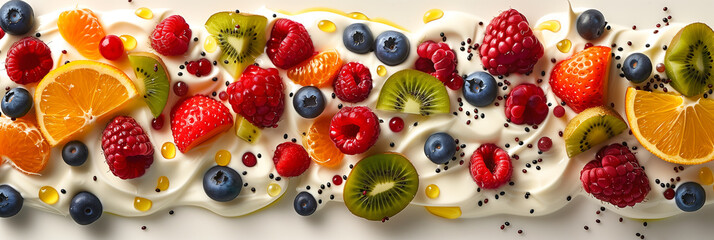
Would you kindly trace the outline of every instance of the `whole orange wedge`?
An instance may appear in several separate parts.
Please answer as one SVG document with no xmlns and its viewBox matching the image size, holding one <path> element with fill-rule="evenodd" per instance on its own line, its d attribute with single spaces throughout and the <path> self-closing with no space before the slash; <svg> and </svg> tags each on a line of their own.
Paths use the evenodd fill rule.
<svg viewBox="0 0 714 240">
<path fill-rule="evenodd" d="M 289 69 L 287 73 L 288 77 L 294 82 L 303 86 L 314 86 L 319 88 L 331 86 L 333 81 L 337 76 L 343 64 L 339 54 L 335 49 L 322 52 L 304 61 Z"/>
<path fill-rule="evenodd" d="M 75 9 L 62 12 L 57 20 L 58 29 L 63 38 L 79 52 L 83 56 L 90 59 L 100 59 L 102 56 L 99 51 L 99 43 L 106 34 L 98 18 L 95 13 L 88 9 Z"/>
<path fill-rule="evenodd" d="M 50 152 L 50 146 L 35 125 L 28 121 L 23 119 L 17 119 L 13 121 L 5 117 L 0 117 L 0 163 L 8 162 L 21 171 L 28 174 L 39 174 L 46 166 L 49 160 Z"/>
<path fill-rule="evenodd" d="M 329 128 L 331 120 L 331 117 L 319 117 L 312 124 L 303 140 L 303 144 L 313 161 L 321 166 L 330 167 L 334 167 L 341 163 L 344 155 L 334 144 L 329 136 Z"/>
</svg>

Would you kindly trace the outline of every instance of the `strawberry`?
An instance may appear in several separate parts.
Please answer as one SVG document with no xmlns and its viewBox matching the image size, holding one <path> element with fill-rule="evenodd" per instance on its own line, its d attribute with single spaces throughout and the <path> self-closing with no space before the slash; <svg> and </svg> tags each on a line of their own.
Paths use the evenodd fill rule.
<svg viewBox="0 0 714 240">
<path fill-rule="evenodd" d="M 177 103 L 173 108 L 171 112 L 171 128 L 175 144 L 183 154 L 203 142 L 216 135 L 229 129 L 233 123 L 233 118 L 228 108 L 222 103 L 216 100 L 203 95 L 195 95 L 195 96 L 185 99 Z"/>
<path fill-rule="evenodd" d="M 578 113 L 588 108 L 603 105 L 605 96 L 611 56 L 610 58 L 611 48 L 603 46 L 595 46 L 586 49 L 556 64 L 553 69 L 550 76 L 550 84 L 553 90 L 554 94 L 567 104 L 572 110 Z"/>
</svg>

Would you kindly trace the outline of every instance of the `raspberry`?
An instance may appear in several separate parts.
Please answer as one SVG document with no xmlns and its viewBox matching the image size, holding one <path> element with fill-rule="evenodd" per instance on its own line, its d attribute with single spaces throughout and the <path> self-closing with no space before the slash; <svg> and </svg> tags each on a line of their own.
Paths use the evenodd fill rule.
<svg viewBox="0 0 714 240">
<path fill-rule="evenodd" d="M 530 28 L 526 17 L 513 8 L 503 12 L 493 19 L 486 29 L 486 33 L 483 42 L 480 47 L 479 53 L 483 64 L 492 75 L 504 75 L 510 73 L 520 73 L 525 74 L 531 72 L 538 59 L 542 57 L 544 52 L 543 47 Z"/>
<path fill-rule="evenodd" d="M 346 102 L 355 103 L 365 100 L 368 96 L 372 88 L 372 79 L 371 74 L 368 68 L 362 64 L 355 62 L 350 62 L 342 67 L 339 73 L 337 80 L 333 82 L 333 85 L 336 96 L 341 100 Z"/>
<path fill-rule="evenodd" d="M 583 185 L 584 190 L 600 200 L 608 202 L 618 207 L 623 208 L 627 206 L 633 206 L 638 203 L 642 202 L 650 190 L 649 180 L 643 168 L 641 168 L 634 154 L 625 146 L 618 144 L 612 144 L 599 150 L 595 159 L 586 164 L 580 174 L 580 179 Z"/>
<path fill-rule="evenodd" d="M 177 147 L 183 154 L 196 146 L 214 136 L 229 129 L 233 124 L 233 118 L 228 108 L 222 103 L 212 98 L 202 95 L 195 95 L 195 96 L 181 100 L 172 108 L 170 118 L 172 136 Z"/>
<path fill-rule="evenodd" d="M 122 179 L 131 179 L 141 177 L 153 162 L 154 149 L 149 138 L 140 125 L 132 118 L 128 116 L 118 116 L 111 120 L 103 132 L 101 142 L 105 157 L 110 170 L 114 175 Z"/>
<path fill-rule="evenodd" d="M 333 117 L 330 124 L 329 134 L 331 139 L 342 153 L 351 155 L 363 153 L 376 143 L 380 133 L 380 128 L 377 116 L 368 108 L 361 105 L 356 107 L 344 107 L 336 114 Z"/>
<path fill-rule="evenodd" d="M 415 64 L 415 69 L 432 75 L 444 83 L 448 87 L 453 90 L 459 90 L 463 85 L 463 79 L 456 70 L 457 60 L 455 53 L 445 42 L 438 43 L 431 41 L 425 41 L 418 46 L 417 50 L 418 58 Z"/>
<path fill-rule="evenodd" d="M 274 65 L 282 69 L 287 69 L 309 58 L 314 52 L 314 46 L 309 34 L 302 24 L 293 21 L 288 19 L 279 19 L 276 20 L 272 29 L 270 37 L 266 45 L 266 53 Z"/>
<path fill-rule="evenodd" d="M 470 172 L 472 177 L 479 187 L 486 189 L 495 189 L 510 181 L 512 173 L 512 164 L 508 153 L 494 144 L 488 143 L 489 144 L 484 144 L 475 150 L 470 160 L 469 166 Z"/>
<path fill-rule="evenodd" d="M 298 176 L 305 172 L 310 165 L 311 160 L 307 152 L 303 146 L 290 142 L 284 142 L 277 146 L 274 154 L 273 161 L 275 165 L 277 173 L 284 177 L 293 177 Z"/>
<path fill-rule="evenodd" d="M 506 101 L 505 112 L 506 118 L 515 124 L 523 124 L 536 125 L 541 123 L 547 116 L 549 109 L 547 105 L 543 90 L 539 87 L 533 84 L 522 84 L 513 88 Z"/>
<path fill-rule="evenodd" d="M 229 94 L 229 101 L 234 111 L 240 114 L 250 122 L 259 127 L 277 127 L 277 123 L 280 119 L 283 113 L 284 107 L 284 102 L 283 83 L 277 69 L 273 68 L 264 69 L 251 64 L 245 70 L 239 80 L 230 84 L 226 92 Z"/>
<path fill-rule="evenodd" d="M 172 15 L 160 22 L 153 31 L 150 37 L 151 47 L 159 53 L 166 56 L 175 56 L 184 54 L 188 49 L 189 43 L 191 38 L 192 32 L 184 18 L 178 15 Z"/>
<path fill-rule="evenodd" d="M 53 67 L 53 61 L 51 55 L 51 51 L 47 45 L 39 39 L 32 37 L 26 37 L 13 44 L 8 52 L 5 65 L 9 78 L 14 82 L 18 84 L 26 84 L 36 82 L 42 79 Z"/>
</svg>

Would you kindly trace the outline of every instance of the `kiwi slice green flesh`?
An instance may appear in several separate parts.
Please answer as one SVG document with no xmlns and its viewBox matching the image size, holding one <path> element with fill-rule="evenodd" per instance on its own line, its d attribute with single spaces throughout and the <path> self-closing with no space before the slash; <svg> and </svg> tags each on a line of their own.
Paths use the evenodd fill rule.
<svg viewBox="0 0 714 240">
<path fill-rule="evenodd" d="M 227 12 L 219 12 L 212 15 L 205 24 L 207 31 L 216 39 L 221 50 L 221 55 L 218 61 L 236 80 L 248 65 L 253 64 L 256 57 L 263 53 L 266 42 L 266 37 L 265 33 L 267 22 L 267 18 L 257 15 L 251 15 L 243 13 Z"/>
<path fill-rule="evenodd" d="M 127 55 L 136 77 L 142 84 L 136 84 L 142 94 L 145 101 L 151 111 L 153 116 L 158 117 L 162 112 L 167 102 L 169 91 L 170 79 L 165 65 L 159 56 L 146 52 L 134 52 Z"/>
<path fill-rule="evenodd" d="M 684 27 L 675 35 L 667 49 L 664 62 L 667 75 L 671 80 L 672 87 L 682 94 L 689 97 L 697 95 L 707 90 L 709 84 L 714 84 L 714 61 L 712 55 L 712 51 L 714 51 L 714 33 L 710 27 L 703 23 L 693 23 Z"/>
<path fill-rule="evenodd" d="M 261 133 L 261 129 L 251 123 L 246 119 L 239 115 L 237 115 L 235 124 L 236 126 L 236 136 L 250 143 L 256 143 Z"/>
<path fill-rule="evenodd" d="M 622 118 L 610 108 L 600 106 L 587 109 L 580 113 L 568 123 L 564 133 L 567 154 L 571 158 L 623 132 L 628 127 Z"/>
<path fill-rule="evenodd" d="M 402 155 L 395 153 L 384 153 L 367 157 L 358 162 L 353 168 L 344 186 L 344 202 L 347 208 L 355 215 L 370 220 L 378 221 L 394 216 L 405 208 L 412 200 L 416 194 L 419 186 L 419 178 L 416 170 L 409 160 Z"/>
<path fill-rule="evenodd" d="M 448 94 L 444 85 L 441 81 L 429 74 L 417 70 L 407 69 L 396 72 L 388 78 L 381 89 L 377 104 L 377 109 L 415 114 L 428 115 L 442 113 L 448 113 L 450 109 L 450 102 Z"/>
</svg>

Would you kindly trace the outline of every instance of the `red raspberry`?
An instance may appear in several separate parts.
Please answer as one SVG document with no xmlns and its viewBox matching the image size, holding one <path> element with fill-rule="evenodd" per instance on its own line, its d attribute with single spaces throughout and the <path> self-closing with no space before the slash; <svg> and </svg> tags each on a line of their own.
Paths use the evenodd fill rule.
<svg viewBox="0 0 714 240">
<path fill-rule="evenodd" d="M 488 143 L 489 144 L 484 144 L 475 150 L 470 160 L 469 166 L 470 172 L 472 177 L 479 187 L 486 189 L 495 189 L 510 181 L 512 173 L 512 164 L 508 153 L 494 144 Z"/>
<path fill-rule="evenodd" d="M 418 58 L 415 64 L 416 69 L 432 75 L 444 83 L 448 87 L 453 90 L 459 90 L 463 85 L 463 79 L 456 70 L 457 60 L 455 53 L 445 42 L 438 43 L 431 41 L 425 41 L 418 46 L 417 50 Z"/>
<path fill-rule="evenodd" d="M 547 116 L 549 109 L 547 105 L 543 90 L 539 87 L 533 84 L 522 84 L 513 88 L 506 101 L 505 112 L 506 118 L 515 124 L 523 124 L 536 125 L 541 123 Z"/>
<path fill-rule="evenodd" d="M 329 134 L 331 139 L 342 153 L 350 155 L 359 154 L 364 152 L 374 145 L 378 138 L 380 133 L 380 128 L 377 116 L 368 108 L 361 105 L 356 107 L 344 107 L 336 114 L 333 117 L 330 124 Z"/>
<path fill-rule="evenodd" d="M 486 33 L 483 42 L 480 47 L 479 53 L 483 64 L 492 75 L 504 75 L 510 73 L 520 73 L 525 74 L 531 72 L 538 59 L 542 57 L 544 52 L 543 47 L 539 41 L 534 35 L 525 16 L 513 8 L 503 12 L 493 19 L 486 29 Z"/>
<path fill-rule="evenodd" d="M 18 84 L 26 84 L 40 81 L 53 67 L 53 62 L 50 49 L 45 43 L 38 39 L 33 37 L 26 37 L 13 44 L 7 54 L 5 66 L 9 78 L 14 82 Z"/>
<path fill-rule="evenodd" d="M 101 142 L 105 157 L 110 170 L 114 175 L 122 179 L 131 179 L 141 177 L 153 162 L 154 149 L 149 138 L 140 125 L 132 118 L 128 116 L 118 116 L 111 120 L 103 132 Z"/>
<path fill-rule="evenodd" d="M 311 159 L 306 151 L 303 146 L 290 142 L 284 142 L 277 146 L 274 154 L 273 161 L 275 165 L 277 171 L 280 176 L 287 177 L 293 177 L 298 176 L 305 172 L 310 166 Z"/>
<path fill-rule="evenodd" d="M 599 150 L 595 159 L 586 164 L 580 174 L 580 179 L 586 192 L 591 194 L 598 199 L 612 204 L 618 207 L 623 208 L 627 206 L 633 206 L 638 203 L 642 202 L 650 190 L 649 180 L 643 168 L 641 168 L 634 154 L 625 146 L 618 144 L 612 144 Z"/>
<path fill-rule="evenodd" d="M 365 100 L 368 96 L 372 88 L 372 79 L 371 74 L 368 68 L 362 64 L 355 62 L 350 62 L 342 67 L 339 73 L 337 80 L 333 82 L 333 85 L 336 96 L 341 100 L 346 102 L 355 103 Z"/>
<path fill-rule="evenodd" d="M 307 59 L 314 54 L 314 46 L 309 34 L 302 24 L 293 21 L 288 19 L 280 19 L 276 20 L 269 39 L 266 45 L 266 53 L 274 65 L 282 69 L 287 69 Z"/>
<path fill-rule="evenodd" d="M 259 127 L 277 127 L 277 123 L 280 119 L 283 113 L 284 107 L 284 102 L 283 83 L 277 69 L 273 68 L 264 69 L 251 64 L 246 69 L 241 76 L 239 80 L 232 83 L 228 86 L 227 91 L 229 95 L 229 101 L 234 111 L 241 115 L 253 124 Z"/>
<path fill-rule="evenodd" d="M 166 56 L 175 56 L 184 54 L 188 49 L 191 38 L 192 32 L 184 18 L 178 15 L 172 15 L 160 22 L 153 31 L 150 37 L 151 47 L 159 53 Z"/>
<path fill-rule="evenodd" d="M 233 124 L 233 117 L 228 108 L 222 103 L 212 98 L 202 95 L 195 95 L 195 96 L 181 100 L 172 108 L 170 121 L 172 134 L 177 147 L 183 154 L 203 142 L 216 135 L 229 129 Z"/>
</svg>

